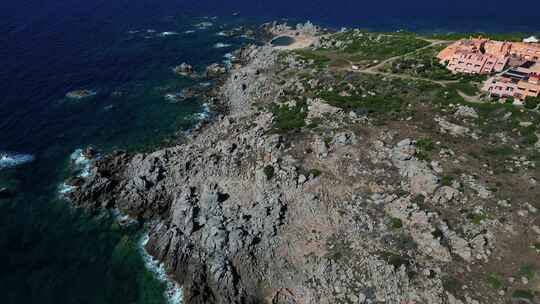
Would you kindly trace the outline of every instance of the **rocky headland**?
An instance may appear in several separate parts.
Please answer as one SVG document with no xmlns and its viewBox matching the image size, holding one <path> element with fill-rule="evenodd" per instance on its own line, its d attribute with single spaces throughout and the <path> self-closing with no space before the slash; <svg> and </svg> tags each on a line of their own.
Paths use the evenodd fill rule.
<svg viewBox="0 0 540 304">
<path fill-rule="evenodd" d="M 235 55 L 239 64 L 234 65 L 211 99 L 215 106 L 223 109 L 222 114 L 185 136 L 180 144 L 148 153 L 130 154 L 119 152 L 96 159 L 90 175 L 81 180 L 69 197 L 75 205 L 96 211 L 106 208 L 116 208 L 133 218 L 147 221 L 149 229 L 148 252 L 164 264 L 171 277 L 182 285 L 185 303 L 451 303 L 533 303 L 539 287 L 536 275 L 517 274 L 521 265 L 536 265 L 539 254 L 528 247 L 536 242 L 540 234 L 537 212 L 533 202 L 538 171 L 520 159 L 507 165 L 519 171 L 512 179 L 489 172 L 494 163 L 472 159 L 466 149 L 485 145 L 503 135 L 481 134 L 477 124 L 478 110 L 463 104 L 445 104 L 444 111 L 420 97 L 399 104 L 400 110 L 395 112 L 396 103 L 390 97 L 382 109 L 370 99 L 391 91 L 386 85 L 399 86 L 389 76 L 355 73 L 343 68 L 343 61 L 328 64 L 319 53 L 289 52 L 266 46 L 246 46 Z M 347 103 L 351 96 L 365 101 L 360 108 Z M 407 97 L 415 92 L 414 85 L 409 83 Z M 373 76 L 381 87 L 373 86 Z M 512 248 L 522 248 L 517 254 Z"/>
</svg>

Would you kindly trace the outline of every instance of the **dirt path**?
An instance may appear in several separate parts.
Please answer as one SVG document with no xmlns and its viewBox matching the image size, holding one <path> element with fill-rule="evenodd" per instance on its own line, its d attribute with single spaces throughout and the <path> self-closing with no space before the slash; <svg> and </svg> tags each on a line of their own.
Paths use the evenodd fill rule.
<svg viewBox="0 0 540 304">
<path fill-rule="evenodd" d="M 394 61 L 400 58 L 412 55 L 426 49 L 439 45 L 448 44 L 450 41 L 441 40 L 437 40 L 421 39 L 430 42 L 430 44 L 426 46 L 417 49 L 411 52 L 386 59 L 375 65 L 364 69 L 353 69 L 354 63 L 349 60 L 348 61 L 351 66 L 348 70 L 354 72 L 375 75 L 380 75 L 397 78 L 404 79 L 412 80 L 425 81 L 431 82 L 445 87 L 449 84 L 459 82 L 456 80 L 435 80 L 404 74 L 398 74 L 390 73 L 379 71 L 379 69 L 385 65 Z"/>
<path fill-rule="evenodd" d="M 386 64 L 396 60 L 402 57 L 404 57 L 412 55 L 421 51 L 438 45 L 447 44 L 448 42 L 449 41 L 436 40 L 434 41 L 422 39 L 423 40 L 431 42 L 429 45 L 419 48 L 411 52 L 405 54 L 392 57 L 382 61 L 376 65 L 370 67 L 362 70 L 360 71 L 375 71 L 380 68 L 384 66 Z"/>
<path fill-rule="evenodd" d="M 468 95 L 459 90 L 457 90 L 457 93 L 466 101 L 472 103 L 482 103 L 479 98 L 480 98 L 480 94 L 474 95 L 475 96 Z"/>
</svg>

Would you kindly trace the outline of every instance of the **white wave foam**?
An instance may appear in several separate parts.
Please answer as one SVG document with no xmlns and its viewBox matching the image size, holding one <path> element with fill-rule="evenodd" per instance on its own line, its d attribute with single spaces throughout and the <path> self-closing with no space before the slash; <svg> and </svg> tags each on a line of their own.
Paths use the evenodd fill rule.
<svg viewBox="0 0 540 304">
<path fill-rule="evenodd" d="M 180 35 L 176 32 L 165 31 L 165 32 L 160 33 L 159 36 L 164 37 L 178 35 Z"/>
<path fill-rule="evenodd" d="M 219 42 L 215 44 L 214 47 L 217 48 L 226 48 L 231 46 L 230 44 L 222 43 L 223 42 Z"/>
<path fill-rule="evenodd" d="M 65 183 L 62 183 L 58 188 L 58 192 L 61 196 L 73 192 L 76 188 L 75 186 L 69 185 Z"/>
<path fill-rule="evenodd" d="M 74 169 L 80 173 L 76 176 L 82 177 L 86 177 L 90 176 L 91 170 L 91 159 L 89 158 L 85 155 L 84 154 L 82 149 L 76 149 L 70 156 Z"/>
<path fill-rule="evenodd" d="M 23 164 L 26 163 L 34 161 L 35 157 L 33 155 L 25 154 L 13 154 L 5 152 L 0 152 L 0 169 L 8 168 L 12 168 Z"/>
<path fill-rule="evenodd" d="M 196 119 L 203 120 L 209 117 L 210 112 L 209 105 L 206 103 L 205 103 L 201 106 L 203 106 L 203 111 L 199 113 L 195 114 Z"/>
<path fill-rule="evenodd" d="M 76 177 L 86 178 L 91 175 L 92 163 L 92 158 L 88 156 L 84 153 L 83 149 L 76 149 L 70 156 L 70 161 L 71 167 Z M 62 196 L 74 191 L 76 188 L 76 186 L 70 185 L 64 182 L 58 186 L 58 193 Z M 99 158 L 99 155 L 93 157 L 96 159 Z"/>
<path fill-rule="evenodd" d="M 183 32 L 185 33 L 183 34 L 191 34 L 197 32 L 194 30 L 187 30 Z"/>
<path fill-rule="evenodd" d="M 150 272 L 152 272 L 157 279 L 166 284 L 166 288 L 165 295 L 169 304 L 182 304 L 182 289 L 180 285 L 168 277 L 165 268 L 163 264 L 156 260 L 146 252 L 145 247 L 148 242 L 149 238 L 146 233 L 140 240 L 139 245 L 140 253 L 147 268 Z"/>
<path fill-rule="evenodd" d="M 228 35 L 223 31 L 221 31 L 215 34 L 218 36 L 223 36 L 221 37 L 226 36 Z"/>
<path fill-rule="evenodd" d="M 225 58 L 223 61 L 224 64 L 229 68 L 230 68 L 232 64 L 232 60 L 236 58 L 235 57 L 234 55 L 230 53 L 226 53 L 223 57 Z"/>
<path fill-rule="evenodd" d="M 208 29 L 208 28 L 213 26 L 213 23 L 211 22 L 200 22 L 200 23 L 193 25 L 197 28 L 202 29 Z"/>
</svg>

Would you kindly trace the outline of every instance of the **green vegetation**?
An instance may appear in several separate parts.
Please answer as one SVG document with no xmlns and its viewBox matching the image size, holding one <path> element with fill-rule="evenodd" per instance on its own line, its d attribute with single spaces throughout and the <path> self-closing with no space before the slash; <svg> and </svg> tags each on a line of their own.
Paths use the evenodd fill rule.
<svg viewBox="0 0 540 304">
<path fill-rule="evenodd" d="M 476 213 L 471 213 L 467 215 L 467 218 L 470 219 L 473 224 L 478 225 L 482 223 L 482 221 L 486 220 L 488 217 L 485 213 L 481 212 L 474 212 Z"/>
<path fill-rule="evenodd" d="M 509 146 L 500 146 L 496 147 L 483 149 L 485 153 L 490 156 L 502 158 L 506 158 L 510 157 L 514 155 L 514 150 Z"/>
<path fill-rule="evenodd" d="M 540 96 L 536 97 L 527 97 L 525 100 L 524 107 L 528 109 L 536 109 L 540 103 Z"/>
<path fill-rule="evenodd" d="M 292 52 L 297 55 L 300 58 L 307 62 L 312 62 L 313 65 L 319 68 L 323 68 L 327 66 L 331 60 L 330 59 L 326 54 L 326 52 L 322 51 L 316 51 L 307 49 L 304 49 L 300 50 L 296 50 Z"/>
<path fill-rule="evenodd" d="M 330 92 L 326 91 L 319 94 L 318 96 L 332 105 L 338 107 L 349 110 L 358 110 L 358 112 L 367 113 L 380 113 L 399 112 L 403 101 L 397 97 L 396 98 L 381 96 L 375 96 L 371 95 L 367 96 L 341 96 L 335 92 Z"/>
<path fill-rule="evenodd" d="M 493 289 L 504 289 L 505 286 L 504 285 L 502 278 L 498 275 L 494 273 L 491 273 L 488 275 L 487 282 Z"/>
<path fill-rule="evenodd" d="M 537 269 L 536 268 L 534 265 L 528 264 L 526 264 L 521 266 L 518 272 L 517 276 L 528 278 L 526 279 L 531 280 L 535 278 Z"/>
<path fill-rule="evenodd" d="M 385 71 L 397 74 L 405 74 L 418 77 L 436 80 L 457 80 L 460 76 L 452 73 L 448 71 L 445 65 L 439 63 L 439 61 L 435 56 L 446 46 L 434 46 L 415 53 L 405 57 L 396 59 Z"/>
<path fill-rule="evenodd" d="M 441 184 L 444 186 L 451 186 L 455 178 L 453 176 L 447 175 L 443 175 L 441 179 Z"/>
<path fill-rule="evenodd" d="M 531 291 L 525 290 L 515 290 L 512 294 L 512 298 L 515 299 L 524 299 L 529 301 L 533 301 L 534 299 L 534 295 Z"/>
<path fill-rule="evenodd" d="M 271 180 L 274 177 L 275 171 L 274 167 L 270 165 L 268 165 L 263 168 L 263 171 L 267 179 L 267 180 Z"/>
<path fill-rule="evenodd" d="M 394 229 L 401 229 L 403 227 L 403 223 L 401 219 L 392 217 L 390 220 L 390 227 Z"/>
<path fill-rule="evenodd" d="M 318 169 L 312 169 L 308 171 L 308 176 L 318 177 L 319 176 L 322 174 L 322 171 Z"/>
<path fill-rule="evenodd" d="M 346 46 L 343 50 L 349 54 L 354 54 L 356 60 L 376 59 L 387 58 L 401 55 L 412 52 L 417 49 L 428 45 L 428 42 L 417 38 L 416 34 L 405 33 L 401 34 L 397 33 L 388 34 L 351 31 L 339 33 L 334 36 L 335 39 L 345 42 Z"/>
<path fill-rule="evenodd" d="M 466 95 L 473 96 L 479 93 L 479 89 L 478 85 L 474 82 L 470 80 L 467 79 L 467 77 L 463 77 L 459 81 L 452 83 L 447 84 L 447 88 L 450 89 L 456 90 L 466 94 Z"/>
<path fill-rule="evenodd" d="M 274 115 L 274 122 L 273 126 L 275 131 L 279 132 L 283 132 L 294 131 L 299 129 L 305 126 L 305 119 L 307 115 L 307 105 L 305 101 L 301 102 L 296 102 L 296 104 L 292 106 L 286 105 L 280 105 L 274 104 L 272 108 L 272 112 Z"/>
<path fill-rule="evenodd" d="M 453 277 L 449 276 L 446 276 L 442 278 L 442 280 L 443 288 L 447 291 L 452 293 L 455 294 L 459 294 L 459 292 L 462 292 L 462 283 L 457 279 Z"/>
<path fill-rule="evenodd" d="M 432 39 L 443 40 L 456 40 L 473 37 L 474 38 L 480 37 L 487 38 L 495 40 L 507 41 L 518 42 L 522 41 L 524 38 L 531 36 L 531 34 L 517 32 L 509 33 L 495 33 L 473 32 L 467 33 L 441 33 L 428 35 L 428 38 Z"/>
<path fill-rule="evenodd" d="M 433 150 L 435 146 L 432 140 L 430 139 L 419 139 L 416 144 L 417 150 L 416 155 L 418 159 L 426 161 L 430 161 L 431 159 L 431 153 Z"/>
</svg>

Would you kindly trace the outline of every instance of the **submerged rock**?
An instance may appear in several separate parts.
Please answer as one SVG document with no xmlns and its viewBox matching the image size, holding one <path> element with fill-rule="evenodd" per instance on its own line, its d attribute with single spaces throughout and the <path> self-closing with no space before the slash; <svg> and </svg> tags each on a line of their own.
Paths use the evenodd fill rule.
<svg viewBox="0 0 540 304">
<path fill-rule="evenodd" d="M 87 89 L 82 89 L 80 90 L 76 90 L 66 93 L 66 97 L 72 99 L 82 99 L 87 98 L 93 96 L 97 94 L 95 91 Z"/>
<path fill-rule="evenodd" d="M 184 76 L 188 76 L 193 74 L 194 72 L 194 70 L 192 66 L 184 62 L 184 63 L 181 64 L 173 68 L 173 70 L 176 74 Z"/>
<path fill-rule="evenodd" d="M 222 75 L 226 73 L 226 67 L 217 63 L 213 63 L 215 64 L 212 64 L 206 68 L 206 76 L 209 77 L 214 77 Z"/>
</svg>

